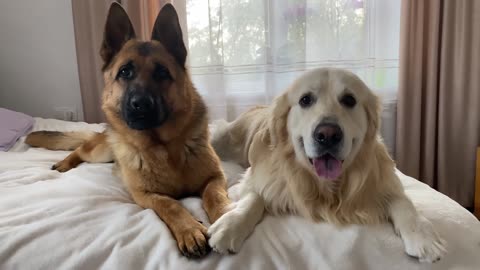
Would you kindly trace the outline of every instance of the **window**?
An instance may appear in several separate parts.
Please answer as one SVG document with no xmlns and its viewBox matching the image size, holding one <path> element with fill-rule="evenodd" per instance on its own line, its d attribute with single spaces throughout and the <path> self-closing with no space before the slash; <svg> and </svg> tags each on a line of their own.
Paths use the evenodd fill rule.
<svg viewBox="0 0 480 270">
<path fill-rule="evenodd" d="M 210 106 L 213 118 L 225 117 L 231 119 L 250 106 L 268 103 L 305 70 L 318 67 L 339 67 L 348 69 L 356 73 L 374 90 L 395 92 L 398 84 L 398 68 L 400 1 L 396 0 L 291 0 L 276 1 L 256 0 L 217 0 L 201 1 L 187 0 L 187 16 L 190 69 L 196 85 Z"/>
</svg>

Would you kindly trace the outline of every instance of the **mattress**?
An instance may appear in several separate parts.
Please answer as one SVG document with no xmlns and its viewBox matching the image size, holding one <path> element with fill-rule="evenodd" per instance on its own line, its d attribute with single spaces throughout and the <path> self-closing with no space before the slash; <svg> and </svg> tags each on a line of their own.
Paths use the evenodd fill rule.
<svg viewBox="0 0 480 270">
<path fill-rule="evenodd" d="M 190 260 L 180 255 L 175 242 L 164 223 L 150 209 L 143 209 L 135 204 L 119 179 L 111 174 L 112 164 L 82 164 L 77 168 L 65 173 L 49 170 L 51 165 L 66 156 L 69 152 L 30 148 L 24 144 L 22 139 L 8 152 L 0 152 L 0 269 L 227 269 L 437 269 L 480 269 L 480 223 L 474 216 L 451 199 L 420 182 L 397 171 L 408 195 L 420 211 L 433 222 L 435 226 L 448 243 L 448 254 L 440 261 L 433 264 L 422 264 L 404 253 L 402 241 L 393 231 L 391 225 L 363 226 L 354 225 L 338 228 L 326 223 L 312 223 L 299 217 L 291 216 L 276 217 L 266 216 L 247 240 L 238 254 L 226 255 L 211 253 L 204 259 Z M 105 126 L 37 118 L 33 130 L 53 130 L 68 131 L 82 129 L 101 131 Z M 223 163 L 229 179 L 229 194 L 235 201 L 238 179 L 242 171 L 237 164 Z M 181 203 L 208 226 L 208 221 L 198 198 L 185 198 Z"/>
</svg>

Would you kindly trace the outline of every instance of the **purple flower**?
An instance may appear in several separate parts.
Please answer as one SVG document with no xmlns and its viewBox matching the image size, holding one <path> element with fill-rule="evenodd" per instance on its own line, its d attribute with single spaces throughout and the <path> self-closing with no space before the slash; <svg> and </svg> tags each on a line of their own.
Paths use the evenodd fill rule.
<svg viewBox="0 0 480 270">
<path fill-rule="evenodd" d="M 289 5 L 284 11 L 283 14 L 284 19 L 288 22 L 289 21 L 295 20 L 299 18 L 306 18 L 307 14 L 311 14 L 311 9 L 307 9 L 305 5 L 306 4 L 297 4 L 293 5 Z"/>
<path fill-rule="evenodd" d="M 351 3 L 350 3 L 352 7 L 356 10 L 357 9 L 363 9 L 364 7 L 364 1 L 362 0 L 351 0 Z"/>
</svg>

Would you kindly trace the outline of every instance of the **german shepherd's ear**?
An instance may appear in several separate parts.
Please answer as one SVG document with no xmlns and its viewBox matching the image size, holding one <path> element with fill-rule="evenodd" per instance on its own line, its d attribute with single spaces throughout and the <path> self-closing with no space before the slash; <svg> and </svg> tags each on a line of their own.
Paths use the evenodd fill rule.
<svg viewBox="0 0 480 270">
<path fill-rule="evenodd" d="M 151 39 L 159 41 L 175 58 L 180 65 L 184 66 L 186 61 L 187 51 L 185 45 L 183 41 L 183 37 L 182 32 L 177 13 L 172 4 L 167 3 L 160 11 L 157 17 L 152 31 L 152 35 Z"/>
<path fill-rule="evenodd" d="M 115 2 L 111 4 L 106 21 L 104 33 L 104 37 L 100 53 L 104 63 L 102 70 L 104 70 L 109 65 L 113 58 L 121 49 L 126 42 L 131 39 L 135 39 L 135 32 L 132 24 L 127 14 L 120 4 Z"/>
</svg>

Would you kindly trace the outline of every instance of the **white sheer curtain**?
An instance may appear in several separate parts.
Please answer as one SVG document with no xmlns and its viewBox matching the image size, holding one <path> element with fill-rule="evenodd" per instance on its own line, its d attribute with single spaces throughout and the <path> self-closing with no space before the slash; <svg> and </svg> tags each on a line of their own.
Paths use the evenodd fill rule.
<svg viewBox="0 0 480 270">
<path fill-rule="evenodd" d="M 189 53 L 189 65 L 195 84 L 209 105 L 211 119 L 225 118 L 230 121 L 247 109 L 257 104 L 267 104 L 305 70 L 317 67 L 341 67 L 351 70 L 363 78 L 372 89 L 384 93 L 395 93 L 398 83 L 398 64 L 400 0 L 200 0 L 186 0 Z"/>
</svg>

